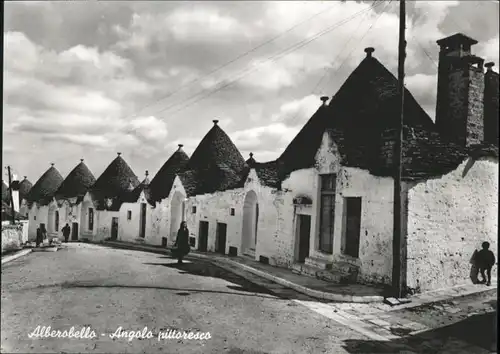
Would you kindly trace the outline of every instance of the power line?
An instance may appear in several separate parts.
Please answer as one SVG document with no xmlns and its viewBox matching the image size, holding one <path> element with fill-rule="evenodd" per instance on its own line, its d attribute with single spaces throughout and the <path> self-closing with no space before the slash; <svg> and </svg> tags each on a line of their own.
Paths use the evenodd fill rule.
<svg viewBox="0 0 500 354">
<path fill-rule="evenodd" d="M 222 86 L 212 90 L 205 95 L 173 112 L 171 115 L 175 114 L 217 92 L 235 83 L 251 73 L 259 69 L 259 67 L 266 63 L 275 61 L 299 49 L 348 22 L 361 14 L 370 10 L 379 5 L 380 4 L 373 5 L 368 8 L 364 9 L 345 19 L 306 39 L 270 57 L 263 62 L 256 68 L 250 70 L 235 79 L 231 80 Z M 166 111 L 173 107 L 191 100 L 203 94 L 205 90 L 178 104 L 171 105 L 156 113 L 157 114 Z"/>
<path fill-rule="evenodd" d="M 346 61 L 350 58 L 353 51 L 359 47 L 363 40 L 373 27 L 378 21 L 386 9 L 393 0 L 390 0 L 384 7 L 384 8 L 367 30 L 364 34 L 359 41 L 358 45 L 354 46 L 349 53 L 344 59 L 339 67 L 335 70 L 334 75 L 338 73 L 343 66 Z M 340 55 L 343 51 L 347 45 L 353 38 L 355 33 L 357 32 L 363 21 L 361 21 L 357 28 L 353 33 L 342 50 L 339 54 L 335 59 L 336 60 Z M 312 93 L 314 92 L 328 72 L 328 70 L 319 81 L 315 87 L 312 91 Z M 298 118 L 300 111 L 298 111 L 296 115 L 290 121 L 292 124 Z"/>
<path fill-rule="evenodd" d="M 357 33 L 361 25 L 364 21 L 364 17 L 359 23 L 356 29 L 351 35 L 348 40 L 344 45 L 342 49 L 335 58 L 333 62 L 337 62 L 336 61 L 344 51 L 349 43 L 351 42 L 354 37 L 355 33 Z M 320 85 L 323 80 L 330 72 L 329 67 L 325 67 L 325 72 L 320 79 L 312 91 L 313 94 Z M 374 4 L 378 1 L 376 0 L 372 3 Z"/>
<path fill-rule="evenodd" d="M 350 37 L 346 42 L 343 47 L 342 49 L 337 55 L 333 61 L 334 62 L 339 58 L 342 53 L 346 48 L 348 43 L 350 43 L 354 36 L 354 35 L 359 29 L 361 25 L 364 21 L 364 19 L 362 19 L 359 24 L 355 31 L 353 31 Z M 314 87 L 311 91 L 312 95 L 320 85 L 323 80 L 327 75 L 330 72 L 329 67 L 326 67 L 323 74 Z M 294 123 L 298 117 L 301 112 L 300 108 L 290 121 L 291 124 L 295 124 Z M 376 0 L 372 3 L 374 4 L 378 1 Z"/>
<path fill-rule="evenodd" d="M 254 52 L 259 49 L 269 44 L 282 37 L 286 34 L 290 32 L 298 27 L 322 14 L 332 10 L 336 6 L 331 6 L 327 8 L 296 24 L 284 31 L 253 48 L 241 54 L 235 58 L 231 60 L 211 71 L 207 73 L 202 76 L 188 82 L 182 85 L 176 90 L 171 92 L 165 96 L 141 108 L 130 116 L 135 116 L 144 110 L 168 98 L 181 91 L 185 88 L 217 72 L 249 54 Z"/>
</svg>

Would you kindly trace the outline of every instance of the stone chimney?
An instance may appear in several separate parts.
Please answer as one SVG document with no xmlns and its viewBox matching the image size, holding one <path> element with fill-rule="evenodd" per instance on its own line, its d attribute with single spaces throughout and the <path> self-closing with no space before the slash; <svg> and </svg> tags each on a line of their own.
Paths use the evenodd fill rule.
<svg viewBox="0 0 500 354">
<path fill-rule="evenodd" d="M 445 38 L 436 42 L 440 46 L 436 111 L 436 126 L 441 134 L 463 146 L 467 146 L 484 142 L 484 120 L 483 116 L 484 78 L 483 59 L 472 54 L 471 46 L 479 42 L 460 33 Z"/>
<path fill-rule="evenodd" d="M 487 70 L 485 74 L 484 103 L 484 138 L 485 142 L 497 145 L 499 145 L 499 74 L 492 70 L 494 63 L 490 62 L 485 64 Z"/>
</svg>

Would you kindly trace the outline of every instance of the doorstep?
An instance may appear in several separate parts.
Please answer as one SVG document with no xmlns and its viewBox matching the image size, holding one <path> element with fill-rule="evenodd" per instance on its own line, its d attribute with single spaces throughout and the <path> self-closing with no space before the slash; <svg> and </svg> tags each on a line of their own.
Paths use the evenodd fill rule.
<svg viewBox="0 0 500 354">
<path fill-rule="evenodd" d="M 384 299 L 383 294 L 383 288 L 358 284 L 336 284 L 318 279 L 296 274 L 290 269 L 276 267 L 258 262 L 243 256 L 232 257 L 210 253 L 201 253 L 196 251 L 192 251 L 184 258 L 187 260 L 195 258 L 209 261 L 215 265 L 223 266 L 228 270 L 236 268 L 261 277 L 309 296 L 317 299 L 341 302 L 366 303 L 382 303 Z M 170 250 L 161 246 L 156 246 L 137 244 L 131 242 L 113 241 L 106 241 L 101 244 L 124 249 L 132 249 L 149 252 L 164 254 L 170 254 Z"/>
</svg>

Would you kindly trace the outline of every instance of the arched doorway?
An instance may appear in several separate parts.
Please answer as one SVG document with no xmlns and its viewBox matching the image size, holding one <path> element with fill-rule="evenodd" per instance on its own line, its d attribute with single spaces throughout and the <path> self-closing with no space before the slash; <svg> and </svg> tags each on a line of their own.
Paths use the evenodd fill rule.
<svg viewBox="0 0 500 354">
<path fill-rule="evenodd" d="M 183 209 L 184 201 L 185 197 L 181 193 L 176 191 L 172 197 L 170 207 L 170 235 L 172 241 L 176 240 L 178 230 L 180 226 L 180 224 L 183 220 Z"/>
<path fill-rule="evenodd" d="M 257 197 L 256 193 L 253 191 L 251 191 L 246 194 L 244 202 L 243 211 L 242 241 L 242 253 L 252 255 L 254 255 L 257 241 L 258 227 L 258 217 L 259 209 Z"/>
</svg>

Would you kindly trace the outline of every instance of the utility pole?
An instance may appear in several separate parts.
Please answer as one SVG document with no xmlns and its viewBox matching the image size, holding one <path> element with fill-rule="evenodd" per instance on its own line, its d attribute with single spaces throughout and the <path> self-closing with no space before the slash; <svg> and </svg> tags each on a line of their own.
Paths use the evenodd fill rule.
<svg viewBox="0 0 500 354">
<path fill-rule="evenodd" d="M 397 125 L 397 132 L 396 136 L 394 162 L 395 162 L 394 195 L 393 212 L 394 216 L 393 233 L 393 262 L 392 281 L 395 297 L 399 298 L 403 297 L 403 279 L 402 268 L 406 259 L 404 249 L 407 245 L 403 239 L 404 235 L 402 231 L 402 197 L 401 193 L 402 165 L 402 147 L 403 135 L 404 113 L 404 65 L 406 54 L 406 42 L 405 37 L 406 21 L 406 15 L 405 0 L 400 0 L 399 44 L 398 53 L 398 90 L 400 97 L 400 119 Z"/>
<path fill-rule="evenodd" d="M 11 170 L 10 166 L 7 166 L 8 173 L 9 189 L 10 200 L 11 210 L 11 222 L 13 226 L 15 223 L 15 214 L 13 197 L 12 190 L 12 185 Z"/>
</svg>

